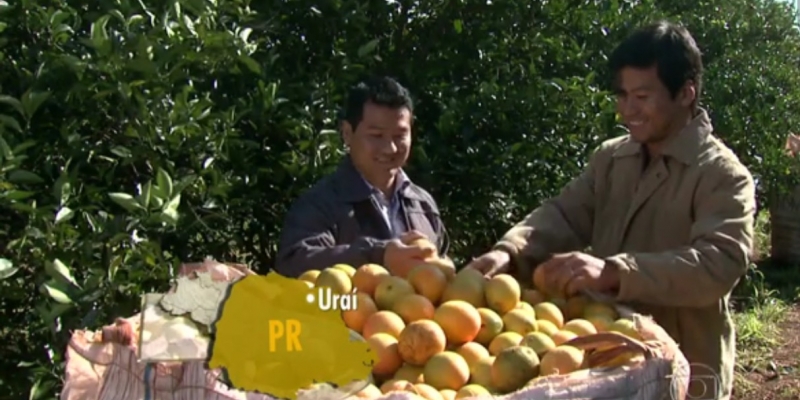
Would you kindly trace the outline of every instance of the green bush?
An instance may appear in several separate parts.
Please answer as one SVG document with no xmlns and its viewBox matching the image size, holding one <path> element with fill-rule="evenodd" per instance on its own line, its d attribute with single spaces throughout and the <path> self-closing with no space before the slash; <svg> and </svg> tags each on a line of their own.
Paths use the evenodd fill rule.
<svg viewBox="0 0 800 400">
<path fill-rule="evenodd" d="M 348 85 L 370 72 L 398 76 L 417 96 L 416 144 L 410 174 L 441 202 L 458 261 L 482 252 L 523 213 L 554 192 L 580 169 L 587 153 L 601 140 L 622 133 L 615 125 L 613 99 L 606 90 L 605 56 L 639 22 L 665 16 L 686 22 L 707 54 L 706 102 L 724 139 L 733 146 L 760 179 L 762 199 L 768 185 L 783 181 L 786 169 L 779 151 L 786 133 L 798 125 L 800 41 L 787 6 L 771 1 L 515 1 L 291 1 L 204 0 L 134 1 L 0 0 L 0 258 L 0 265 L 0 398 L 52 398 L 59 389 L 63 351 L 70 329 L 99 326 L 136 311 L 141 293 L 165 289 L 172 270 L 182 261 L 207 257 L 248 263 L 264 273 L 275 255 L 279 225 L 289 202 L 322 175 L 331 171 L 342 152 L 335 130 L 337 108 Z"/>
</svg>

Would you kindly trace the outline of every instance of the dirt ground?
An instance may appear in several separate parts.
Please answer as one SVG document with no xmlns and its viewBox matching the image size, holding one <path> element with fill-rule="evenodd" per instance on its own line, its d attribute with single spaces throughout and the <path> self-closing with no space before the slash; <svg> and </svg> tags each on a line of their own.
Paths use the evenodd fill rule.
<svg viewBox="0 0 800 400">
<path fill-rule="evenodd" d="M 780 323 L 781 339 L 780 345 L 775 348 L 769 361 L 757 367 L 751 367 L 751 371 L 740 371 L 733 397 L 736 400 L 800 400 L 800 335 L 797 334 L 800 329 L 800 304 L 795 304 Z"/>
</svg>

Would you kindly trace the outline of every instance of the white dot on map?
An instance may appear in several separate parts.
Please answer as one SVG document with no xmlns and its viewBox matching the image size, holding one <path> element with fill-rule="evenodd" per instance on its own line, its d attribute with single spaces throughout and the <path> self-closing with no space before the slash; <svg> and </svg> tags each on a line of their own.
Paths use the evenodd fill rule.
<svg viewBox="0 0 800 400">
<path fill-rule="evenodd" d="M 313 294 L 308 294 L 306 297 L 307 302 L 309 303 L 313 303 L 315 300 L 315 298 Z"/>
</svg>

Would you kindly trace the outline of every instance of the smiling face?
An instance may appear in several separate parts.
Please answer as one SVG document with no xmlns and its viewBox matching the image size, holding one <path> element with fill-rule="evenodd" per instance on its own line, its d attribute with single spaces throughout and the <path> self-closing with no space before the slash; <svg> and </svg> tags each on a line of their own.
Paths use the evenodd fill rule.
<svg viewBox="0 0 800 400">
<path fill-rule="evenodd" d="M 617 111 L 625 126 L 629 129 L 631 138 L 635 141 L 652 147 L 656 147 L 687 124 L 692 116 L 691 112 L 695 97 L 695 89 L 692 83 L 688 82 L 673 96 L 658 76 L 658 71 L 656 65 L 648 68 L 640 68 L 626 67 L 620 70 L 618 75 L 617 96 Z"/>
<path fill-rule="evenodd" d="M 405 164 L 409 156 L 411 144 L 411 112 L 407 107 L 394 108 L 378 105 L 368 101 L 364 106 L 361 120 L 354 131 L 350 123 L 343 122 L 343 138 L 350 150 L 350 155 L 354 165 L 368 180 L 384 181 L 395 175 Z"/>
</svg>

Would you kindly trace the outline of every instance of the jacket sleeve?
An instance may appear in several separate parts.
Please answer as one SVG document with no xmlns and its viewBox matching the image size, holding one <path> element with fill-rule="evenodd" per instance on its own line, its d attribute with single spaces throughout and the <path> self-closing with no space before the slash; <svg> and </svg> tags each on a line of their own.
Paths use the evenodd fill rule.
<svg viewBox="0 0 800 400">
<path fill-rule="evenodd" d="M 436 242 L 435 242 L 438 252 L 441 257 L 446 257 L 451 244 L 448 230 L 447 229 L 441 216 L 441 212 L 432 196 L 426 193 L 428 198 L 429 206 L 433 209 L 432 218 L 429 218 L 436 234 Z"/>
<path fill-rule="evenodd" d="M 361 237 L 351 244 L 337 244 L 335 236 L 335 223 L 332 218 L 332 213 L 326 210 L 325 205 L 312 195 L 303 195 L 294 202 L 285 218 L 280 240 L 280 244 L 275 267 L 276 271 L 286 276 L 297 277 L 309 270 L 321 270 L 338 263 L 344 263 L 356 267 L 368 263 L 375 263 L 382 264 L 384 251 L 388 241 L 365 237 Z"/>
<path fill-rule="evenodd" d="M 547 201 L 527 215 L 523 221 L 517 224 L 505 234 L 493 249 L 505 251 L 511 255 L 511 261 L 518 279 L 524 280 L 531 276 L 534 268 L 555 253 L 583 250 L 590 244 L 594 216 L 595 174 L 597 159 L 597 152 L 594 153 L 584 171 L 565 186 L 557 196 Z"/>
<path fill-rule="evenodd" d="M 437 232 L 438 240 L 437 245 L 438 251 L 440 256 L 445 257 L 450 249 L 450 241 L 449 234 L 441 218 Z"/>
<path fill-rule="evenodd" d="M 699 307 L 710 306 L 731 292 L 738 281 L 746 272 L 753 244 L 753 232 L 756 207 L 755 198 L 755 186 L 752 176 L 742 164 L 732 160 L 724 160 L 712 166 L 701 179 L 695 194 L 694 211 L 695 219 L 691 229 L 691 246 L 670 251 L 654 253 L 623 253 L 606 259 L 620 270 L 620 287 L 617 297 L 618 301 L 631 301 L 676 307 Z"/>
</svg>

